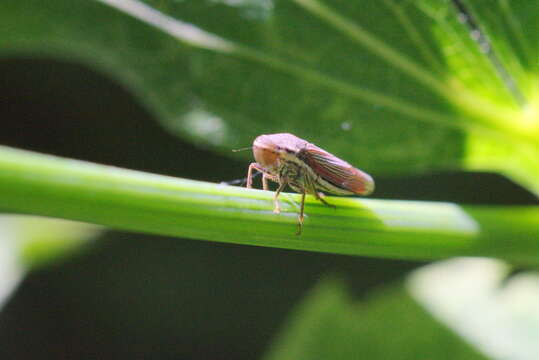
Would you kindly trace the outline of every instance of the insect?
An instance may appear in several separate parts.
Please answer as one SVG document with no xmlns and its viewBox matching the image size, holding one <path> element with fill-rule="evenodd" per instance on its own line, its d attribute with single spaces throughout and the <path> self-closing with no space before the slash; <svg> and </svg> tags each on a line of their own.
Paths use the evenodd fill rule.
<svg viewBox="0 0 539 360">
<path fill-rule="evenodd" d="M 301 235 L 304 219 L 304 205 L 306 193 L 312 195 L 326 205 L 335 207 L 324 200 L 324 193 L 340 195 L 350 195 L 354 194 L 369 195 L 374 191 L 374 181 L 370 175 L 362 171 L 311 143 L 288 133 L 259 135 L 254 141 L 252 148 L 255 161 L 249 165 L 247 179 L 247 188 L 252 188 L 253 169 L 263 174 L 262 181 L 263 189 L 268 191 L 268 179 L 279 184 L 274 196 L 274 213 L 280 213 L 280 207 L 278 199 L 280 193 L 287 185 L 294 190 L 302 195 L 301 200 L 297 235 Z"/>
</svg>

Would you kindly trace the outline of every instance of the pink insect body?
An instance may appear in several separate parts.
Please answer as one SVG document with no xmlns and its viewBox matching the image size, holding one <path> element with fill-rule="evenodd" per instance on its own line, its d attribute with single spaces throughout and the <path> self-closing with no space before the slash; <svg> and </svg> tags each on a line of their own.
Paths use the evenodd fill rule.
<svg viewBox="0 0 539 360">
<path fill-rule="evenodd" d="M 278 199 L 279 194 L 287 185 L 302 195 L 298 227 L 298 236 L 301 232 L 304 218 L 304 203 L 306 194 L 311 194 L 328 206 L 332 206 L 323 199 L 324 193 L 340 195 L 370 195 L 374 190 L 374 182 L 371 176 L 318 147 L 289 133 L 281 133 L 258 136 L 254 141 L 252 149 L 256 162 L 250 164 L 247 179 L 247 187 L 252 188 L 252 169 L 259 171 L 263 174 L 262 182 L 264 190 L 268 190 L 268 179 L 279 184 L 274 196 L 274 212 L 279 214 L 280 210 Z"/>
</svg>

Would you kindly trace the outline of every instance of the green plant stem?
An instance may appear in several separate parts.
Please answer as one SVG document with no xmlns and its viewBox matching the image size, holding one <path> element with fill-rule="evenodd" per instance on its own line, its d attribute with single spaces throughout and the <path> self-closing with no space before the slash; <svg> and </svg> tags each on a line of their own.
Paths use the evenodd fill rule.
<svg viewBox="0 0 539 360">
<path fill-rule="evenodd" d="M 328 201 L 335 205 L 337 209 L 326 207 L 309 197 L 306 204 L 307 215 L 302 236 L 296 236 L 297 212 L 297 195 L 284 194 L 281 198 L 282 214 L 273 214 L 272 192 L 261 191 L 157 175 L 35 153 L 0 146 L 0 207 L 3 211 L 63 218 L 104 225 L 118 229 L 222 242 L 314 251 L 393 258 L 433 259 L 464 255 L 493 256 L 521 263 L 539 263 L 539 207 L 492 207 L 460 206 L 450 203 L 378 200 L 329 197 Z"/>
</svg>

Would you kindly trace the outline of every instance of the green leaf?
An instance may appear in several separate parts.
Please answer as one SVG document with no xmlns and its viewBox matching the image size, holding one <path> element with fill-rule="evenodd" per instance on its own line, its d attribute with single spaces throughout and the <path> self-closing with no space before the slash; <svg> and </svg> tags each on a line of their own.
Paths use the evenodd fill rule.
<svg viewBox="0 0 539 360">
<path fill-rule="evenodd" d="M 418 48 L 427 47 L 433 40 L 427 31 L 428 18 L 418 11 L 408 16 L 425 43 L 418 44 L 402 34 L 401 19 L 392 16 L 391 8 L 380 2 L 357 5 L 348 4 L 339 10 L 359 22 L 366 22 L 368 31 L 387 47 L 396 47 L 391 61 L 381 58 L 376 46 L 368 48 L 343 34 L 331 24 L 317 18 L 303 7 L 288 1 L 156 1 L 147 3 L 173 17 L 169 18 L 137 1 L 88 1 L 52 0 L 45 6 L 34 0 L 0 5 L 0 12 L 6 31 L 1 33 L 4 54 L 22 53 L 45 54 L 79 60 L 106 71 L 122 81 L 152 109 L 169 129 L 196 142 L 218 147 L 229 153 L 230 149 L 247 146 L 261 133 L 290 132 L 314 142 L 369 171 L 404 172 L 454 165 L 459 161 L 464 137 L 453 125 L 459 119 L 454 119 L 446 101 L 431 89 L 430 82 L 438 83 Z M 414 74 L 396 67 L 394 61 L 413 64 Z M 431 61 L 439 65 L 440 55 L 430 48 Z M 104 4 L 122 8 L 122 14 Z M 134 21 L 127 13 L 143 19 Z M 33 16 L 27 16 L 27 9 L 33 9 Z M 150 28 L 143 22 L 152 23 L 157 29 Z"/>
<path fill-rule="evenodd" d="M 425 0 L 414 2 L 383 1 L 362 3 L 312 0 L 174 1 L 101 0 L 91 1 L 51 0 L 45 6 L 37 0 L 15 1 L 0 4 L 0 16 L 5 28 L 0 37 L 0 51 L 7 55 L 21 53 L 44 54 L 78 60 L 103 70 L 122 81 L 149 106 L 168 129 L 195 142 L 226 151 L 248 145 L 260 133 L 291 132 L 320 145 L 374 174 L 412 172 L 460 166 L 465 168 L 497 170 L 519 181 L 535 191 L 539 191 L 539 111 L 538 68 L 536 60 L 538 12 L 534 11 L 536 1 L 500 1 L 493 8 L 490 1 L 465 2 L 487 36 L 504 70 L 526 102 L 519 106 L 498 68 L 470 37 L 470 29 L 458 21 L 459 15 L 451 1 Z M 30 7 L 33 16 L 26 16 Z"/>
<path fill-rule="evenodd" d="M 30 216 L 12 215 L 0 215 L 0 309 L 11 295 L 29 270 L 63 259 L 70 255 L 88 240 L 94 237 L 101 230 L 97 226 L 64 220 Z"/>
<path fill-rule="evenodd" d="M 326 279 L 315 288 L 291 315 L 267 353 L 265 359 L 348 359 L 360 357 L 371 359 L 414 359 L 422 358 L 445 359 L 537 359 L 539 352 L 537 337 L 539 333 L 539 314 L 535 301 L 539 295 L 539 278 L 537 273 L 522 273 L 506 280 L 510 268 L 502 262 L 489 259 L 460 258 L 426 266 L 415 271 L 407 277 L 406 286 L 399 285 L 387 286 L 374 292 L 362 301 L 353 300 L 341 282 L 334 278 Z"/>
<path fill-rule="evenodd" d="M 539 295 L 539 276 L 537 272 L 521 272 L 507 279 L 511 268 L 502 262 L 489 259 L 460 258 L 430 265 L 416 271 L 409 277 L 407 287 L 410 295 L 439 321 L 492 359 L 519 359 L 528 360 L 537 359 L 539 355 L 539 344 L 537 340 L 539 333 L 539 313 L 535 300 Z"/>
<path fill-rule="evenodd" d="M 359 358 L 372 359 L 390 359 L 415 360 L 421 358 L 471 360 L 487 359 L 472 348 L 431 317 L 405 290 L 402 286 L 386 287 L 360 302 L 351 298 L 342 283 L 334 279 L 324 279 L 308 296 L 290 317 L 288 322 L 263 359 L 268 360 L 336 359 L 334 360 Z"/>
<path fill-rule="evenodd" d="M 283 206 L 281 214 L 273 214 L 272 192 L 193 181 L 151 174 L 0 147 L 0 207 L 6 211 L 50 216 L 99 224 L 115 228 L 150 233 L 233 243 L 348 254 L 421 259 L 441 258 L 458 255 L 493 256 L 521 263 L 537 263 L 539 247 L 536 235 L 539 230 L 539 210 L 536 206 L 520 207 L 498 207 L 464 206 L 448 203 L 409 201 L 368 200 L 331 197 L 326 198 L 336 209 L 325 206 L 309 195 L 306 202 L 306 217 L 303 234 L 296 236 L 299 195 L 283 194 L 280 200 Z"/>
<path fill-rule="evenodd" d="M 18 240 L 9 217 L 4 216 L 0 216 L 0 306 L 1 308 L 20 282 L 23 277 L 24 271 L 25 270 L 20 261 L 19 254 L 19 247 L 17 241 Z"/>
<path fill-rule="evenodd" d="M 17 240 L 17 246 L 19 249 L 19 262 L 27 269 L 43 266 L 67 257 L 77 251 L 86 243 L 90 240 L 96 238 L 102 229 L 94 225 L 83 223 L 42 217 L 20 216 L 9 216 L 9 221 L 12 228 L 15 229 L 15 236 Z"/>
<path fill-rule="evenodd" d="M 537 56 L 539 15 L 536 10 L 537 1 L 463 1 L 470 14 L 459 14 L 449 1 L 423 0 L 418 2 L 419 8 L 433 19 L 433 30 L 448 67 L 445 82 L 454 89 L 450 100 L 470 123 L 480 126 L 467 133 L 463 155 L 464 167 L 476 170 L 495 170 L 508 176 L 539 194 L 539 86 L 539 66 L 536 60 Z M 477 32 L 457 20 L 463 17 L 476 21 L 484 36 L 479 36 Z"/>
</svg>

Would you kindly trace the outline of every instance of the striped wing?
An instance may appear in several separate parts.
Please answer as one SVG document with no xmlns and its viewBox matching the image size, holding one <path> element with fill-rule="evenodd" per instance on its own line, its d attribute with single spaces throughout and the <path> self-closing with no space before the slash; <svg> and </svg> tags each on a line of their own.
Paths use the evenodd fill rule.
<svg viewBox="0 0 539 360">
<path fill-rule="evenodd" d="M 312 144 L 308 144 L 302 151 L 304 160 L 313 170 L 317 174 L 326 181 L 343 190 L 362 195 L 369 195 L 374 189 L 374 182 L 371 176 L 355 168 L 348 163 Z"/>
</svg>

